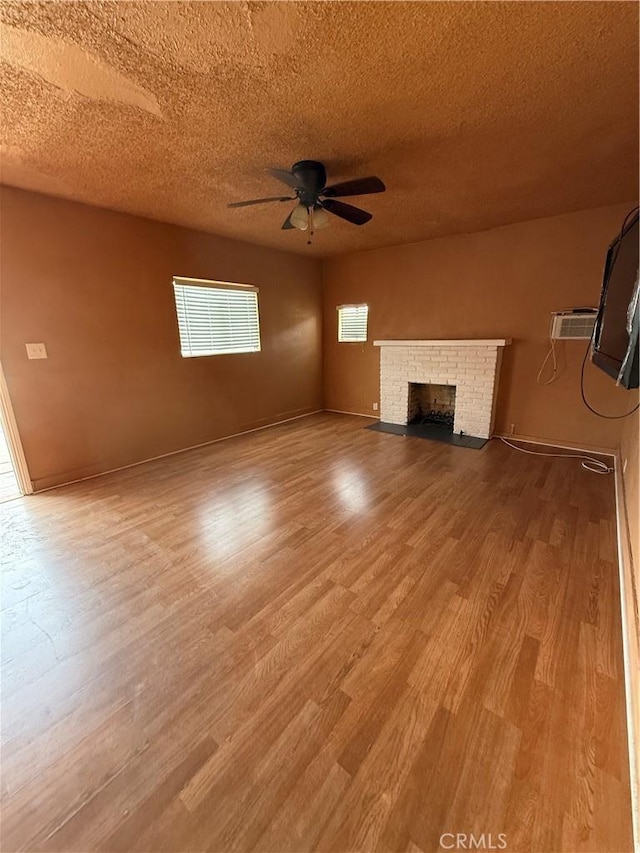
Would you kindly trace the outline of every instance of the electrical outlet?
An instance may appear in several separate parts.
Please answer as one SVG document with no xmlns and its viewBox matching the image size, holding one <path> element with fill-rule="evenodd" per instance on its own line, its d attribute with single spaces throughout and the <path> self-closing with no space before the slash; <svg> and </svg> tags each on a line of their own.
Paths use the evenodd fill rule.
<svg viewBox="0 0 640 853">
<path fill-rule="evenodd" d="M 28 359 L 47 359 L 47 353 L 46 348 L 44 343 L 25 343 Z"/>
<path fill-rule="evenodd" d="M 373 404 L 373 409 L 374 411 L 378 411 L 378 403 L 376 402 L 374 403 Z"/>
</svg>

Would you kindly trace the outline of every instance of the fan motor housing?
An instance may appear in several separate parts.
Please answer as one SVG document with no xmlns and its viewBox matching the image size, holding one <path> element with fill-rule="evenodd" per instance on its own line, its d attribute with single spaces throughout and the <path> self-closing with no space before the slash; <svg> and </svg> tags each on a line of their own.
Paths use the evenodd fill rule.
<svg viewBox="0 0 640 853">
<path fill-rule="evenodd" d="M 291 171 L 298 181 L 300 185 L 300 190 L 298 193 L 301 203 L 305 203 L 303 194 L 312 197 L 311 204 L 315 201 L 317 196 L 326 185 L 326 171 L 324 166 L 321 162 L 310 160 L 303 160 L 297 162 L 292 166 Z"/>
</svg>

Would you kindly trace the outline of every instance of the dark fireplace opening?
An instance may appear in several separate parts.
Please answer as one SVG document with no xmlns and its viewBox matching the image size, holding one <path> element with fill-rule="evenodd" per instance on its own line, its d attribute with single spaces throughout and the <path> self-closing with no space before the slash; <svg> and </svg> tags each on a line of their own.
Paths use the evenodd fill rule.
<svg viewBox="0 0 640 853">
<path fill-rule="evenodd" d="M 438 426 L 447 431 L 453 432 L 454 423 L 455 401 L 456 390 L 455 386 L 447 385 L 419 383 L 409 383 L 408 410 L 407 424 L 430 424 Z"/>
</svg>

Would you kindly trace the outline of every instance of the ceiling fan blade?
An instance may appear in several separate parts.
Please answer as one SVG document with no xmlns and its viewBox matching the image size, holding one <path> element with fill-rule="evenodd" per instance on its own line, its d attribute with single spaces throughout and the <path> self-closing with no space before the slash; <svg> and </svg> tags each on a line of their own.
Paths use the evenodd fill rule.
<svg viewBox="0 0 640 853">
<path fill-rule="evenodd" d="M 293 211 L 292 211 L 284 222 L 282 226 L 281 225 L 281 230 L 287 230 L 294 229 L 295 227 L 291 222 L 291 217 L 293 213 Z"/>
<path fill-rule="evenodd" d="M 302 188 L 301 185 L 297 177 L 289 171 L 281 169 L 270 168 L 266 171 L 273 177 L 294 189 Z"/>
<path fill-rule="evenodd" d="M 340 197 L 351 196 L 384 192 L 386 188 L 382 180 L 374 176 L 370 176 L 364 178 L 352 180 L 332 185 L 324 188 L 321 195 L 328 197 Z"/>
<path fill-rule="evenodd" d="M 322 207 L 328 211 L 356 225 L 362 225 L 369 221 L 373 218 L 371 213 L 351 205 L 330 198 L 322 201 Z"/>
<path fill-rule="evenodd" d="M 280 201 L 278 202 L 295 200 L 295 197 L 281 197 L 270 197 L 231 203 L 226 206 L 229 208 L 237 208 L 257 204 Z"/>
</svg>

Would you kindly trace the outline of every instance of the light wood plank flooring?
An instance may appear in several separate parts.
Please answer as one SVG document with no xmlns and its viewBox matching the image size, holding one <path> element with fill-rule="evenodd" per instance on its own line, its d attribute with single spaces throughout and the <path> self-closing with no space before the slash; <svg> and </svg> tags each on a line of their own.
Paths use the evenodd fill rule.
<svg viewBox="0 0 640 853">
<path fill-rule="evenodd" d="M 485 848 L 504 832 L 508 851 L 630 851 L 631 838 L 612 478 L 588 473 L 575 461 L 520 455 L 495 440 L 479 452 L 368 431 L 362 418 L 322 414 L 1 506 L 8 557 L 3 579 L 2 851 L 436 851 L 444 833 L 484 836 Z"/>
</svg>

